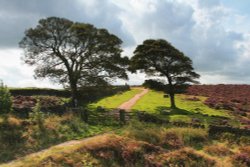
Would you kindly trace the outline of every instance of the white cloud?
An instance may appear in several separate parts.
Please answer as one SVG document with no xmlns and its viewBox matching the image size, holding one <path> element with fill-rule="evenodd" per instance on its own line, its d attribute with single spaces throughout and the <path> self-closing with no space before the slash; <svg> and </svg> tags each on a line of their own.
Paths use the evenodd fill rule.
<svg viewBox="0 0 250 167">
<path fill-rule="evenodd" d="M 50 87 L 57 88 L 61 86 L 53 84 L 46 79 L 42 80 L 34 80 L 33 76 L 34 72 L 33 73 L 34 68 L 28 66 L 22 63 L 20 59 L 22 52 L 20 49 L 2 49 L 0 52 L 1 59 L 0 64 L 0 79 L 2 79 L 4 83 L 11 87 Z"/>
<path fill-rule="evenodd" d="M 124 51 L 123 55 L 131 56 L 137 44 L 148 38 L 164 38 L 170 42 L 193 60 L 196 71 L 202 75 L 201 80 L 202 83 L 216 83 L 225 82 L 229 83 L 250 82 L 250 72 L 249 68 L 250 58 L 250 16 L 248 12 L 244 14 L 238 11 L 232 6 L 225 6 L 225 1 L 217 0 L 128 0 L 124 1 L 116 0 L 77 0 L 73 1 L 65 0 L 60 1 L 52 0 L 46 0 L 42 1 L 36 0 L 22 2 L 18 0 L 9 1 L 3 0 L 0 3 L 0 20 L 2 24 L 0 31 L 0 48 L 10 48 L 0 50 L 0 77 L 11 86 L 27 86 L 31 85 L 42 86 L 54 86 L 46 81 L 37 81 L 33 80 L 33 69 L 21 63 L 20 59 L 21 53 L 17 45 L 23 35 L 24 30 L 32 26 L 36 25 L 38 20 L 42 17 L 53 16 L 64 17 L 76 21 L 92 23 L 98 27 L 106 28 L 111 32 L 120 37 L 124 42 Z M 129 84 L 139 84 L 144 81 L 145 76 L 141 74 L 131 74 Z M 124 83 L 128 81 L 117 81 L 117 83 Z"/>
</svg>

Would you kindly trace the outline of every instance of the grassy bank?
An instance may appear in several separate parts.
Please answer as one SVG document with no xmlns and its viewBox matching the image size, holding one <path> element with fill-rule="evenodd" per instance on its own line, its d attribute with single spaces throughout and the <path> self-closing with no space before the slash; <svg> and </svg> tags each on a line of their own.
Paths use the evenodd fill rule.
<svg viewBox="0 0 250 167">
<path fill-rule="evenodd" d="M 134 97 L 134 96 L 142 91 L 141 89 L 136 88 L 132 88 L 131 90 L 118 94 L 105 98 L 104 98 L 100 100 L 95 103 L 92 103 L 88 106 L 94 108 L 95 108 L 99 106 L 103 107 L 104 108 L 110 108 L 108 109 L 116 108 L 122 104 L 123 103 Z"/>
<path fill-rule="evenodd" d="M 249 164 L 250 147 L 242 143 L 231 142 L 230 140 L 224 139 L 222 143 L 219 139 L 213 139 L 208 137 L 208 133 L 206 129 L 199 129 L 187 127 L 182 128 L 176 127 L 166 127 L 148 123 L 144 123 L 133 121 L 130 124 L 118 132 L 111 134 L 105 134 L 83 140 L 75 141 L 52 147 L 49 149 L 42 152 L 29 155 L 14 162 L 13 163 L 0 165 L 2 167 L 18 167 L 25 166 L 29 167 L 36 166 L 87 166 L 92 167 L 129 166 L 133 167 L 138 166 L 182 166 L 186 167 L 193 166 L 205 167 L 236 166 L 247 167 Z"/>
</svg>

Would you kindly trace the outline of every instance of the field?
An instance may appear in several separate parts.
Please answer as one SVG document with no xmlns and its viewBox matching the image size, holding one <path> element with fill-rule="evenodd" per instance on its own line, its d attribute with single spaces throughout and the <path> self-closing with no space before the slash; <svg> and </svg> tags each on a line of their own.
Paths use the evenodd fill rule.
<svg viewBox="0 0 250 167">
<path fill-rule="evenodd" d="M 4 163 L 14 159 L 22 158 L 10 164 L 4 164 L 0 166 L 11 166 L 15 167 L 24 166 L 125 166 L 174 166 L 197 166 L 201 167 L 214 166 L 242 166 L 247 167 L 250 163 L 250 142 L 249 131 L 242 129 L 245 125 L 240 121 L 243 117 L 236 114 L 230 109 L 212 107 L 206 103 L 209 97 L 202 94 L 180 94 L 176 95 L 176 104 L 178 108 L 174 109 L 169 108 L 170 105 L 169 98 L 164 98 L 164 92 L 149 90 L 132 108 L 131 112 L 134 116 L 129 118 L 126 123 L 121 123 L 113 113 L 112 109 L 116 108 L 143 90 L 136 88 L 132 89 L 104 97 L 94 102 L 88 103 L 84 110 L 88 110 L 88 121 L 86 122 L 81 112 L 77 111 L 54 112 L 52 109 L 45 112 L 36 111 L 34 108 L 26 114 L 14 112 L 7 115 L 0 115 L 0 149 L 5 151 L 0 152 L 0 163 Z M 41 99 L 42 109 L 47 109 L 52 106 L 64 106 L 68 99 L 55 96 L 32 96 L 24 97 L 20 96 L 21 100 L 16 97 L 14 98 L 15 108 L 23 108 L 23 106 L 37 107 L 37 99 Z M 144 117 L 137 117 L 137 113 L 143 113 Z M 221 132 L 220 126 L 225 127 Z M 19 110 L 19 112 L 23 112 L 27 110 Z M 42 152 L 38 151 L 49 148 Z"/>
<path fill-rule="evenodd" d="M 222 85 L 197 85 L 189 87 L 186 94 L 198 96 L 204 96 L 208 98 L 203 103 L 210 107 L 216 109 L 225 109 L 231 111 L 232 114 L 237 117 L 237 118 L 245 128 L 250 128 L 250 86 L 248 85 L 224 85 L 220 84 Z"/>
<path fill-rule="evenodd" d="M 105 98 L 100 100 L 95 103 L 91 103 L 89 106 L 91 109 L 91 107 L 95 108 L 99 106 L 102 106 L 100 107 L 111 109 L 116 108 L 133 97 L 137 94 L 141 92 L 141 90 L 136 88 L 135 88 L 128 91 L 124 92 L 114 95 L 110 97 Z"/>
<path fill-rule="evenodd" d="M 231 117 L 228 111 L 220 109 L 221 110 L 217 110 L 209 107 L 202 102 L 204 102 L 206 98 L 204 97 L 197 97 L 193 101 L 194 97 L 193 96 L 183 95 L 176 95 L 176 105 L 179 107 L 176 109 L 170 109 L 170 102 L 169 98 L 164 98 L 164 93 L 162 92 L 155 91 L 151 90 L 148 94 L 141 98 L 133 108 L 134 110 L 145 111 L 149 113 L 155 114 L 162 117 L 163 118 L 170 119 L 170 121 L 179 121 L 190 122 L 195 118 L 199 119 L 203 122 L 207 122 L 206 121 L 210 122 L 216 120 L 216 118 L 222 118 L 224 117 L 226 119 Z"/>
</svg>

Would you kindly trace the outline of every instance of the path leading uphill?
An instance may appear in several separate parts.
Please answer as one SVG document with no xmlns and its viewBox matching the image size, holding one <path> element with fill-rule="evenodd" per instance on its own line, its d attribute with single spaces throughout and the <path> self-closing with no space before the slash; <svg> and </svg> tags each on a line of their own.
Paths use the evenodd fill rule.
<svg viewBox="0 0 250 167">
<path fill-rule="evenodd" d="M 131 106 L 134 106 L 139 99 L 143 96 L 148 93 L 149 90 L 147 89 L 142 88 L 142 92 L 138 94 L 136 94 L 133 98 L 132 97 L 129 101 L 125 102 L 118 107 L 118 109 L 122 109 L 128 111 L 133 107 Z"/>
</svg>

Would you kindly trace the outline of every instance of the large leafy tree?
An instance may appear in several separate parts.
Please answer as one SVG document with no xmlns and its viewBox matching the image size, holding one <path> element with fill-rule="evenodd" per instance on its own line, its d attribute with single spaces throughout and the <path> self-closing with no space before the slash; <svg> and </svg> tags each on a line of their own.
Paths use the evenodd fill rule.
<svg viewBox="0 0 250 167">
<path fill-rule="evenodd" d="M 127 57 L 121 57 L 122 48 L 121 47 L 122 41 L 116 36 L 110 33 L 105 29 L 99 29 L 90 24 L 80 23 L 74 22 L 64 18 L 50 17 L 45 19 L 41 19 L 36 27 L 26 30 L 24 38 L 19 43 L 20 47 L 24 49 L 24 55 L 23 59 L 25 63 L 36 67 L 35 72 L 35 78 L 43 78 L 47 77 L 70 88 L 72 93 L 73 105 L 76 105 L 75 102 L 78 96 L 78 90 L 80 86 L 87 85 L 91 85 L 93 86 L 101 84 L 107 84 L 114 79 L 118 78 L 127 79 L 126 67 L 129 61 Z"/>
<path fill-rule="evenodd" d="M 144 72 L 150 76 L 161 77 L 166 78 L 168 84 L 166 85 L 168 89 L 168 93 L 170 97 L 171 104 L 171 108 L 176 108 L 174 96 L 175 96 L 176 88 L 181 85 L 189 83 L 197 83 L 196 79 L 200 77 L 194 70 L 191 59 L 174 47 L 167 41 L 162 39 L 156 40 L 152 39 L 148 39 L 143 42 L 143 44 L 137 46 L 137 48 L 135 49 L 133 57 L 131 58 L 131 62 L 130 69 L 132 72 L 136 72 L 136 70 L 140 70 Z"/>
</svg>

